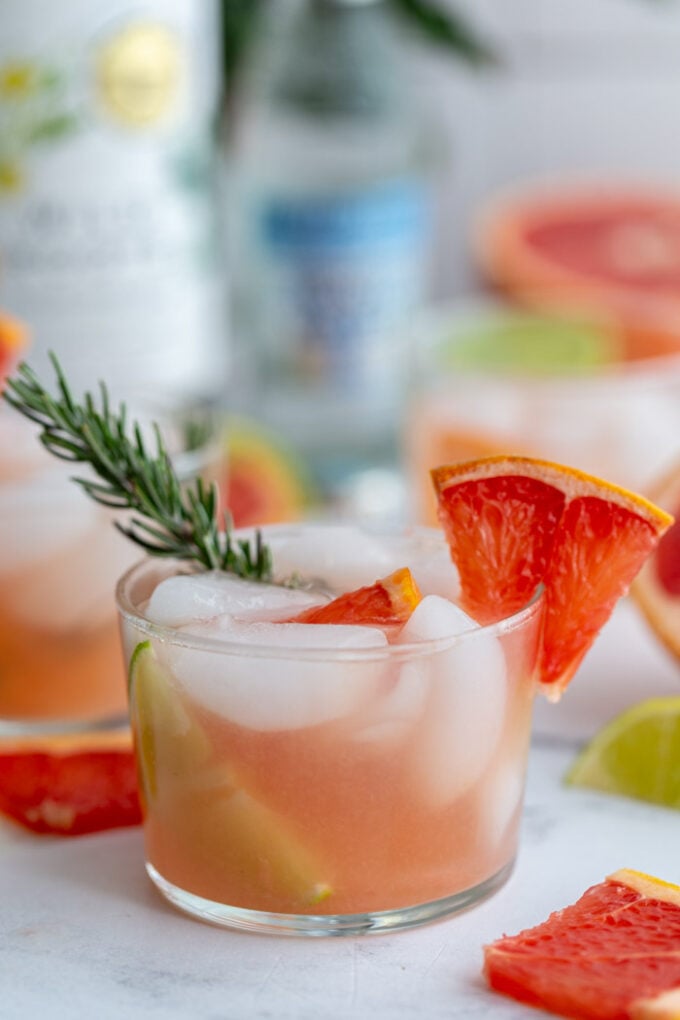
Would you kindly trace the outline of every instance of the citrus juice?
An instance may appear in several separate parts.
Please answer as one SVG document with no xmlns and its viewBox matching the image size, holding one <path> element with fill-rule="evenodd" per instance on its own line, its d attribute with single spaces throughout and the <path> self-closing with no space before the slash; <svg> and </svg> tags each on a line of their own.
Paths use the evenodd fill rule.
<svg viewBox="0 0 680 1020">
<path fill-rule="evenodd" d="M 213 922 L 257 930 L 325 934 L 404 927 L 450 913 L 488 895 L 508 877 L 516 853 L 542 610 L 540 598 L 508 620 L 482 628 L 456 605 L 457 577 L 442 534 L 422 529 L 400 536 L 371 536 L 355 527 L 308 526 L 264 529 L 277 571 L 296 577 L 298 588 L 248 583 L 220 573 L 187 574 L 183 565 L 142 563 L 125 576 L 117 588 L 124 645 L 130 668 L 130 698 L 144 812 L 147 870 L 161 892 L 182 909 Z M 401 626 L 330 622 L 336 603 L 345 613 L 355 597 L 343 595 L 409 563 L 414 580 Z M 317 624 L 308 621 L 320 604 L 330 609 Z"/>
</svg>

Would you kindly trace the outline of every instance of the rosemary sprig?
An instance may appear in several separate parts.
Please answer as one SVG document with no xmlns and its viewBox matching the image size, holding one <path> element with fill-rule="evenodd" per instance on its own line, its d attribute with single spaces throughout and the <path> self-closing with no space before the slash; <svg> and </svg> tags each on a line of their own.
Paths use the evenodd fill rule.
<svg viewBox="0 0 680 1020">
<path fill-rule="evenodd" d="M 151 554 L 197 562 L 207 568 L 225 571 L 253 580 L 270 580 L 272 571 L 271 555 L 258 530 L 253 542 L 231 538 L 232 522 L 227 511 L 220 520 L 216 485 L 206 486 L 200 478 L 187 485 L 181 485 L 174 470 L 158 426 L 154 425 L 155 451 L 149 451 L 138 423 L 128 424 L 125 404 L 112 409 L 106 385 L 100 384 L 99 401 L 90 393 L 86 393 L 81 403 L 75 400 L 56 355 L 49 354 L 57 377 L 57 393 L 54 397 L 45 389 L 32 369 L 25 362 L 19 365 L 13 378 L 7 379 L 3 396 L 17 411 L 41 427 L 40 440 L 47 450 L 60 459 L 90 465 L 99 480 L 77 477 L 73 479 L 92 499 L 109 508 L 133 512 L 127 523 L 114 522 L 120 531 Z"/>
</svg>

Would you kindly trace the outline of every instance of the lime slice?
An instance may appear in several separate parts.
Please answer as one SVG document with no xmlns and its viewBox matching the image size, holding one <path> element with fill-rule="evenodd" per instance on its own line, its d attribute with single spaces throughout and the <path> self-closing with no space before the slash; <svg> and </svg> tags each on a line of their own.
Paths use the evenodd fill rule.
<svg viewBox="0 0 680 1020">
<path fill-rule="evenodd" d="M 231 772 L 227 769 L 221 790 L 214 781 L 203 800 L 195 796 L 192 805 L 187 804 L 186 817 L 190 819 L 193 851 L 203 858 L 203 873 L 210 872 L 217 862 L 220 870 L 235 875 L 259 894 L 272 896 L 271 907 L 284 911 L 298 905 L 315 905 L 327 899 L 333 892 L 319 861 L 292 829 L 287 819 L 242 788 L 231 787 Z"/>
<path fill-rule="evenodd" d="M 601 730 L 577 758 L 565 778 L 567 784 L 587 787 L 609 793 L 648 801 L 671 808 L 680 809 L 680 697 L 650 699 L 622 713 Z"/>
<path fill-rule="evenodd" d="M 479 321 L 479 325 L 470 327 L 442 346 L 441 353 L 442 364 L 450 368 L 504 372 L 541 376 L 548 375 L 592 372 L 615 359 L 616 355 L 612 339 L 603 329 L 589 323 L 563 318 L 526 314 L 510 314 Z"/>
<path fill-rule="evenodd" d="M 203 729 L 190 715 L 175 688 L 169 675 L 157 658 L 150 640 L 137 645 L 131 657 L 129 669 L 129 682 L 131 717 L 135 737 L 138 765 L 146 801 L 156 796 L 158 791 L 158 776 L 168 770 L 174 781 L 188 779 L 211 758 L 211 746 Z"/>
<path fill-rule="evenodd" d="M 238 875 L 253 888 L 268 888 L 272 897 L 288 904 L 316 905 L 331 895 L 331 886 L 321 877 L 322 870 L 315 857 L 291 830 L 288 821 L 248 792 L 237 780 L 230 763 L 217 756 L 204 730 L 193 716 L 177 690 L 171 676 L 159 661 L 149 640 L 137 645 L 131 657 L 129 672 L 131 715 L 144 803 L 148 805 L 159 796 L 159 788 L 167 787 L 166 809 L 177 824 L 172 837 L 187 859 L 199 861 L 201 872 L 215 870 Z"/>
</svg>

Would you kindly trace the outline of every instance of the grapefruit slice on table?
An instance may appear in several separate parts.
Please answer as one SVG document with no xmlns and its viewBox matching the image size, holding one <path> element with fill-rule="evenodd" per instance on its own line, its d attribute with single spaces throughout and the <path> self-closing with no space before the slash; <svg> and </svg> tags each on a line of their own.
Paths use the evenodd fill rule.
<svg viewBox="0 0 680 1020">
<path fill-rule="evenodd" d="M 287 622 L 315 624 L 336 624 L 374 626 L 382 629 L 389 633 L 403 626 L 422 597 L 409 568 L 402 568 L 372 584 L 341 595 L 330 602 L 307 609 Z"/>
<path fill-rule="evenodd" d="M 74 836 L 141 823 L 141 815 L 131 734 L 129 730 L 85 733 L 71 736 L 23 738 L 15 741 L 4 740 L 0 744 L 0 812 L 35 833 Z"/>
<path fill-rule="evenodd" d="M 437 499 L 439 518 L 460 576 L 462 607 L 481 624 L 493 623 L 520 610 L 531 598 L 542 581 L 545 604 L 539 679 L 545 692 L 556 701 L 617 603 L 673 518 L 640 496 L 568 467 L 532 458 L 500 456 L 433 469 L 431 473 Z"/>
<path fill-rule="evenodd" d="M 588 1020 L 677 1020 L 680 1014 L 680 887 L 629 869 L 622 869 L 591 888 L 575 903 L 551 915 L 544 923 L 513 936 L 506 936 L 485 947 L 484 973 L 491 988 L 519 1001 L 563 1015 Z"/>
<path fill-rule="evenodd" d="M 644 565 L 632 588 L 632 593 L 653 631 L 676 659 L 680 660 L 680 462 L 660 482 L 651 489 L 651 496 L 658 504 L 679 518 L 664 535 L 656 548 Z"/>
</svg>

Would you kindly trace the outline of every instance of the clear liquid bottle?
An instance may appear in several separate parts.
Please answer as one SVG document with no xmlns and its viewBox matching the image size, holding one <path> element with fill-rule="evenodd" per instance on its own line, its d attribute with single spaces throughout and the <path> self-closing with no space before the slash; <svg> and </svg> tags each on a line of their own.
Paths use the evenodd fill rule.
<svg viewBox="0 0 680 1020">
<path fill-rule="evenodd" d="M 130 385 L 179 392 L 207 391 L 226 370 L 224 301 L 216 243 L 215 126 L 222 89 L 217 0 L 62 0 L 56 5 L 38 0 L 4 0 L 0 7 L 0 305 L 26 321 L 33 339 L 29 359 L 39 371 L 47 370 L 47 350 L 56 351 L 75 387 L 92 386 L 102 377 L 119 393 Z"/>
<path fill-rule="evenodd" d="M 422 112 L 412 102 L 408 87 L 409 70 L 387 6 L 379 0 L 304 0 L 274 11 L 244 83 L 229 141 L 227 191 L 234 340 L 248 408 L 292 443 L 304 455 L 323 494 L 336 505 L 359 491 L 377 504 L 391 497 L 389 471 L 395 468 L 409 317 L 423 300 L 427 284 L 431 231 L 431 141 Z M 376 482 L 366 487 L 366 471 Z"/>
</svg>

